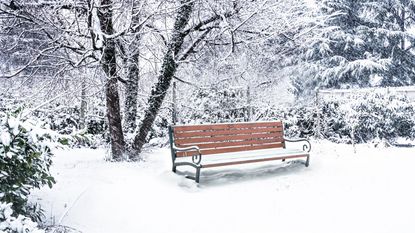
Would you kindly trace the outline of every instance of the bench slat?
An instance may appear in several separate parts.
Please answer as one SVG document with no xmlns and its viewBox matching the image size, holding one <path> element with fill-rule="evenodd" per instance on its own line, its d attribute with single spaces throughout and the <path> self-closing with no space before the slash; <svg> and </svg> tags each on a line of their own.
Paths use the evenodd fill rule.
<svg viewBox="0 0 415 233">
<path fill-rule="evenodd" d="M 230 135 L 226 136 L 210 137 L 196 138 L 180 139 L 176 139 L 175 141 L 176 145 L 182 145 L 191 144 L 193 143 L 194 145 L 203 143 L 216 142 L 231 141 L 247 139 L 262 139 L 260 138 L 267 139 L 273 138 L 277 141 L 283 141 L 283 132 L 276 132 L 274 133 L 259 133 L 255 134 L 239 135 Z"/>
<path fill-rule="evenodd" d="M 274 138 L 270 139 L 253 139 L 238 141 L 217 142 L 211 143 L 196 144 L 192 143 L 188 144 L 182 144 L 181 146 L 185 147 L 193 145 L 197 145 L 200 149 L 208 149 L 219 148 L 237 146 L 241 146 L 245 145 L 246 146 L 253 145 L 257 145 L 275 143 L 282 143 L 281 140 L 277 140 Z"/>
</svg>

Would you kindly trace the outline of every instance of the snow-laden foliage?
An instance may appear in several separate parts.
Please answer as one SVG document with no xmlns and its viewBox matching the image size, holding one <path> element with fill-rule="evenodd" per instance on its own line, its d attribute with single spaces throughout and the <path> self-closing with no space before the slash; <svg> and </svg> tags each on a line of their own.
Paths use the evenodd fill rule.
<svg viewBox="0 0 415 233">
<path fill-rule="evenodd" d="M 181 123 L 188 124 L 208 123 L 229 122 L 246 121 L 247 115 L 246 100 L 246 90 L 238 88 L 232 88 L 227 86 L 219 88 L 199 89 L 194 90 L 193 94 L 189 100 L 192 104 L 192 106 L 183 106 L 179 109 L 183 111 L 179 113 L 179 119 Z"/>
<path fill-rule="evenodd" d="M 31 120 L 21 118 L 19 113 L 10 114 L 4 112 L 0 112 L 0 201 L 8 203 L 13 203 L 13 209 L 16 215 L 23 214 L 32 214 L 34 219 L 39 219 L 39 208 L 35 205 L 28 204 L 28 197 L 31 189 L 40 187 L 44 185 L 51 187 L 55 182 L 49 170 L 52 163 L 52 154 L 51 149 L 56 146 L 57 141 L 63 144 L 68 144 L 68 138 L 64 138 L 50 130 L 44 129 Z"/>
<path fill-rule="evenodd" d="M 303 61 L 298 68 L 306 70 L 307 76 L 302 71 L 293 82 L 298 95 L 306 94 L 320 87 L 327 88 L 342 88 L 376 86 L 401 86 L 414 84 L 415 54 L 412 48 L 415 41 L 415 36 L 411 31 L 415 14 L 414 1 L 402 0 L 387 1 L 379 0 L 318 0 L 319 9 L 315 17 L 312 34 L 300 48 Z"/>
<path fill-rule="evenodd" d="M 29 218 L 25 216 L 20 214 L 16 216 L 14 216 L 14 212 L 11 203 L 0 202 L 0 232 L 3 233 L 43 233 L 44 231 L 38 228 L 38 226 L 36 222 L 34 222 Z"/>
<path fill-rule="evenodd" d="M 381 92 L 374 92 L 352 97 L 346 100 L 330 100 L 323 102 L 317 106 L 280 106 L 270 105 L 266 107 L 257 103 L 247 104 L 246 90 L 227 88 L 221 89 L 197 89 L 194 93 L 194 97 L 187 102 L 194 103 L 193 107 L 183 106 L 179 115 L 179 122 L 186 124 L 233 122 L 243 122 L 248 120 L 249 105 L 252 112 L 251 121 L 265 121 L 280 120 L 284 122 L 285 134 L 289 137 L 316 137 L 325 138 L 335 142 L 351 143 L 353 141 L 358 143 L 369 142 L 379 139 L 393 141 L 400 137 L 414 139 L 415 135 L 415 105 L 403 97 Z"/>
<path fill-rule="evenodd" d="M 319 115 L 316 107 L 308 108 L 292 108 L 287 110 L 281 109 L 279 113 L 276 110 L 276 116 L 281 119 L 285 119 L 286 129 L 286 133 L 291 136 L 301 136 L 310 135 L 317 136 L 328 139 L 335 142 L 350 143 L 353 141 L 358 143 L 369 142 L 379 139 L 384 139 L 392 142 L 399 137 L 407 138 L 411 139 L 415 138 L 415 106 L 403 97 L 373 92 L 347 101 L 339 101 L 337 100 L 327 101 L 319 105 Z"/>
<path fill-rule="evenodd" d="M 325 138 L 335 142 L 344 142 L 349 143 L 353 141 L 359 143 L 382 139 L 393 141 L 398 137 L 415 138 L 415 106 L 411 101 L 403 97 L 392 94 L 388 94 L 381 90 L 369 93 L 352 96 L 348 99 L 340 100 L 334 99 L 321 102 L 317 107 L 314 102 L 307 106 L 299 105 L 286 106 L 274 104 L 264 104 L 255 99 L 251 102 L 248 97 L 247 89 L 222 84 L 210 89 L 204 88 L 194 89 L 190 98 L 180 104 L 178 110 L 179 124 L 198 124 L 232 122 L 259 121 L 268 121 L 283 120 L 285 128 L 285 134 L 289 137 L 316 137 Z M 161 126 L 160 130 L 166 130 Z"/>
<path fill-rule="evenodd" d="M 341 109 L 346 118 L 348 128 L 352 128 L 354 133 L 353 138 L 358 142 L 367 142 L 376 139 L 385 139 L 392 140 L 398 137 L 415 138 L 415 105 L 410 103 L 404 98 L 391 95 L 384 95 L 377 93 L 372 93 L 349 105 L 346 109 Z"/>
</svg>

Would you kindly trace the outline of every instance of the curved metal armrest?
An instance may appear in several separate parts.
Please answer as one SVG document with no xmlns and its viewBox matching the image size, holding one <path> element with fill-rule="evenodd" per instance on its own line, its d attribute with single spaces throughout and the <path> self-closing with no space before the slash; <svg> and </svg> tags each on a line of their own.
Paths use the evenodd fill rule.
<svg viewBox="0 0 415 233">
<path fill-rule="evenodd" d="M 304 138 L 290 139 L 284 138 L 285 141 L 290 142 L 306 142 L 303 145 L 303 151 L 308 152 L 312 151 L 311 150 L 311 144 L 308 139 Z"/>
<path fill-rule="evenodd" d="M 197 165 L 199 165 L 201 161 L 202 155 L 200 151 L 200 148 L 197 146 L 182 147 L 178 147 L 174 145 L 173 144 L 173 149 L 175 152 L 179 151 L 179 152 L 196 151 L 197 151 L 198 154 L 192 155 L 192 161 Z"/>
<path fill-rule="evenodd" d="M 173 144 L 173 149 L 176 151 L 188 151 L 195 150 L 200 151 L 199 147 L 197 146 L 182 147 L 178 147 L 174 145 Z"/>
</svg>

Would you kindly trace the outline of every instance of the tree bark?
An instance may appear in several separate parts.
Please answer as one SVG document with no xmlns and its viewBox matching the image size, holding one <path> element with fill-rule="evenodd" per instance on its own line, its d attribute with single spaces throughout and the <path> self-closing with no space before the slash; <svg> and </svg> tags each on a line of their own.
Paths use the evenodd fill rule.
<svg viewBox="0 0 415 233">
<path fill-rule="evenodd" d="M 124 128 L 126 132 L 134 132 L 137 126 L 136 122 L 137 118 L 137 111 L 138 85 L 140 77 L 139 61 L 141 37 L 140 32 L 142 28 L 140 26 L 136 28 L 132 27 L 132 32 L 134 34 L 124 54 L 127 67 L 125 98 L 124 107 L 124 116 L 125 114 Z M 133 3 L 133 11 L 132 26 L 140 25 L 140 21 L 141 13 L 136 11 L 140 9 L 138 1 Z"/>
<path fill-rule="evenodd" d="M 136 124 L 137 116 L 137 107 L 138 89 L 139 77 L 140 79 L 139 72 L 139 52 L 137 47 L 137 51 L 134 51 L 131 57 L 127 58 L 127 74 L 125 94 L 125 101 L 124 105 L 125 109 L 125 116 L 124 127 L 126 132 L 134 132 L 137 126 Z"/>
<path fill-rule="evenodd" d="M 120 100 L 118 90 L 118 84 L 116 60 L 116 56 L 115 43 L 114 39 L 110 38 L 104 36 L 103 52 L 101 62 L 104 71 L 107 77 L 107 81 L 105 87 L 108 123 L 111 143 L 111 151 L 113 160 L 120 161 L 124 159 L 125 145 L 121 121 L 120 106 Z M 98 11 L 98 16 L 100 23 L 101 31 L 108 36 L 114 34 L 113 23 L 112 19 L 113 13 L 112 8 L 113 4 L 112 0 L 101 0 L 101 6 Z"/>
<path fill-rule="evenodd" d="M 84 77 L 81 81 L 81 97 L 80 114 L 80 122 L 79 129 L 84 129 L 86 121 L 86 112 L 87 108 L 86 93 L 86 81 Z"/>
<path fill-rule="evenodd" d="M 135 136 L 133 146 L 133 153 L 130 155 L 132 159 L 137 159 L 137 157 L 141 151 L 143 146 L 146 142 L 146 138 L 151 128 L 158 113 L 169 88 L 173 77 L 176 71 L 178 65 L 174 59 L 179 52 L 183 44 L 183 42 L 187 34 L 184 33 L 184 30 L 189 21 L 193 8 L 194 2 L 190 0 L 180 0 L 181 5 L 177 13 L 174 25 L 172 38 L 168 45 L 168 48 L 164 56 L 160 75 L 158 76 L 158 80 L 156 84 L 153 88 L 150 96 L 148 100 L 148 107 L 145 112 L 145 115 L 141 123 L 138 134 Z"/>
</svg>

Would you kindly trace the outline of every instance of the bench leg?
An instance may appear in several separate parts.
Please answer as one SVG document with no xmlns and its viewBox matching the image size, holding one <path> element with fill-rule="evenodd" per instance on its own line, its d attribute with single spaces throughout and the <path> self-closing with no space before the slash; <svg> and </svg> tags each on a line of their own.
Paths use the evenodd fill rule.
<svg viewBox="0 0 415 233">
<path fill-rule="evenodd" d="M 196 170 L 195 176 L 187 176 L 187 175 L 184 177 L 197 181 L 195 182 L 199 183 L 200 177 L 200 173 L 202 166 L 193 164 L 192 163 L 184 162 L 176 162 L 178 163 L 173 163 L 172 167 L 172 171 L 175 172 L 176 172 L 176 168 L 179 166 L 185 166 L 185 165 L 194 167 Z"/>
<path fill-rule="evenodd" d="M 195 180 L 197 184 L 198 182 L 199 184 L 200 176 L 200 172 L 201 168 L 200 167 L 196 168 Z"/>
<path fill-rule="evenodd" d="M 308 155 L 306 160 L 305 165 L 307 168 L 309 165 L 310 155 Z"/>
</svg>

